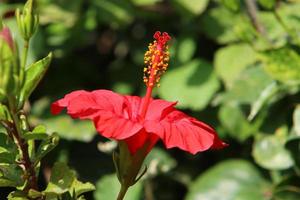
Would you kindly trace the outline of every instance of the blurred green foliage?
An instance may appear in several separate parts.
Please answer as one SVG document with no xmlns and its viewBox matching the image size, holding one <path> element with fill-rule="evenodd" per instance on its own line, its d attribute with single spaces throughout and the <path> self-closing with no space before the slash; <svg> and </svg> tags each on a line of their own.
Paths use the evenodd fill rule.
<svg viewBox="0 0 300 200">
<path fill-rule="evenodd" d="M 203 153 L 195 156 L 191 156 L 176 149 L 168 151 L 162 149 L 163 144 L 159 144 L 158 151 L 147 162 L 149 167 L 155 167 L 140 184 L 130 190 L 127 198 L 134 200 L 144 199 L 151 200 L 171 199 L 202 200 L 293 200 L 300 199 L 300 110 L 299 106 L 300 98 L 300 2 L 296 0 L 244 0 L 120 0 L 37 0 L 41 26 L 32 43 L 29 62 L 52 51 L 54 59 L 45 78 L 31 97 L 31 108 L 34 115 L 30 120 L 33 125 L 44 124 L 49 129 L 58 133 L 62 140 L 55 152 L 46 157 L 43 174 L 47 174 L 47 170 L 56 160 L 67 162 L 77 171 L 80 178 L 96 183 L 97 190 L 86 198 L 98 200 L 114 198 L 117 183 L 110 157 L 111 147 L 104 139 L 96 135 L 91 122 L 74 121 L 63 116 L 54 117 L 49 114 L 50 102 L 75 89 L 110 89 L 123 94 L 143 95 L 146 90 L 142 80 L 143 54 L 155 30 L 168 31 L 173 38 L 171 46 L 171 61 L 169 71 L 162 77 L 161 87 L 156 90 L 157 97 L 170 101 L 178 101 L 178 107 L 201 120 L 213 125 L 221 136 L 230 146 L 223 150 Z M 11 13 L 24 2 L 18 1 L 6 1 L 0 4 L 0 13 L 6 23 L 16 32 L 16 23 Z M 11 159 L 14 155 L 12 151 L 0 150 L 0 160 Z M 14 176 L 6 166 L 0 166 L 0 176 L 7 177 Z M 105 152 L 97 151 L 96 146 L 100 140 L 106 146 Z M 22 43 L 19 37 L 19 48 Z M 70 179 L 74 172 L 70 171 Z M 0 135 L 1 147 L 3 142 Z M 9 150 L 9 144 L 5 144 Z"/>
</svg>

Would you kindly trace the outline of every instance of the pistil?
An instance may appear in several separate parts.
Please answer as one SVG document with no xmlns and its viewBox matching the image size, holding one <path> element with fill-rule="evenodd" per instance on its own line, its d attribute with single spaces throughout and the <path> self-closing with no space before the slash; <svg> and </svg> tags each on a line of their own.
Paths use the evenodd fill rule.
<svg viewBox="0 0 300 200">
<path fill-rule="evenodd" d="M 145 118 L 152 94 L 153 89 L 155 86 L 159 87 L 159 82 L 160 78 L 165 71 L 167 70 L 169 58 L 169 55 L 167 43 L 171 38 L 168 34 L 168 33 L 165 32 L 161 34 L 161 32 L 157 31 L 153 36 L 155 40 L 153 44 L 149 43 L 148 50 L 145 54 L 144 59 L 144 64 L 145 62 L 146 66 L 144 69 L 144 81 L 147 87 L 147 89 L 142 106 L 141 117 Z"/>
</svg>

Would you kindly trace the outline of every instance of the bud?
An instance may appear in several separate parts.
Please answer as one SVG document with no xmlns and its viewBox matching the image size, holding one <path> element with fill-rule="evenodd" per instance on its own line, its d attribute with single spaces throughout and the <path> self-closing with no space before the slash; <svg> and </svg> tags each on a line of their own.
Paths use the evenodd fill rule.
<svg viewBox="0 0 300 200">
<path fill-rule="evenodd" d="M 148 153 L 148 144 L 145 145 L 134 154 L 131 153 L 128 148 L 127 144 L 123 141 L 118 141 L 119 152 L 113 152 L 113 159 L 116 170 L 117 176 L 119 181 L 122 186 L 123 187 L 127 188 L 134 185 L 134 184 L 146 173 L 147 169 L 146 166 L 143 171 L 140 172 L 143 162 L 145 158 Z"/>
<path fill-rule="evenodd" d="M 11 94 L 14 93 L 15 87 L 18 77 L 19 70 L 18 68 L 17 57 L 17 53 L 9 28 L 5 27 L 3 27 L 3 28 L 0 32 L 0 91 L 1 95 Z"/>
<path fill-rule="evenodd" d="M 39 19 L 37 13 L 36 15 L 33 9 L 33 0 L 28 0 L 24 7 L 22 13 L 19 8 L 18 10 L 17 8 L 16 13 L 17 24 L 20 32 L 24 40 L 28 41 L 32 36 L 35 32 L 38 26 Z"/>
</svg>

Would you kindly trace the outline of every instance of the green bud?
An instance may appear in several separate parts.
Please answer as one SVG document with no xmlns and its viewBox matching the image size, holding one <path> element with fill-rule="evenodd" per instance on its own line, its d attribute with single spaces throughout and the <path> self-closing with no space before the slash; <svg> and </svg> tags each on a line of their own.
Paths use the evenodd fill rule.
<svg viewBox="0 0 300 200">
<path fill-rule="evenodd" d="M 10 33 L 10 30 L 6 27 L 4 27 L 0 32 L 0 96 L 3 100 L 3 96 L 4 96 L 16 93 L 15 92 L 18 79 L 19 70 L 18 66 L 17 57 L 17 51 Z"/>
<path fill-rule="evenodd" d="M 24 40 L 29 41 L 29 40 L 35 32 L 38 26 L 39 20 L 38 15 L 34 12 L 33 5 L 33 0 L 28 0 L 24 7 L 22 13 L 18 8 L 16 11 L 16 16 L 18 28 Z"/>
<path fill-rule="evenodd" d="M 130 152 L 127 145 L 124 141 L 120 141 L 118 142 L 119 152 L 114 152 L 113 155 L 113 159 L 118 179 L 123 188 L 124 187 L 129 187 L 135 184 L 145 173 L 147 169 L 146 166 L 142 172 L 140 172 L 143 162 L 148 152 L 147 150 L 148 148 L 148 143 L 147 143 L 133 155 Z"/>
</svg>

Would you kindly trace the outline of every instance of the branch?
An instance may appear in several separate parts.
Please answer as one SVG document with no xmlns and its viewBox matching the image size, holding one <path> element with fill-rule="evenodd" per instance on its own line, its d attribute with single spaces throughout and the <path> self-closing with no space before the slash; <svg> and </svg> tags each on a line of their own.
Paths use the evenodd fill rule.
<svg viewBox="0 0 300 200">
<path fill-rule="evenodd" d="M 30 189 L 38 190 L 38 188 L 37 179 L 35 171 L 34 166 L 30 159 L 28 149 L 28 145 L 26 141 L 22 138 L 21 139 L 22 131 L 20 127 L 19 116 L 15 106 L 14 99 L 15 98 L 9 98 L 9 108 L 13 121 L 14 122 L 9 122 L 8 124 L 10 128 L 9 129 L 15 140 L 16 144 L 21 152 L 22 153 L 21 162 L 25 169 L 25 178 L 27 179 L 27 183 L 23 190 L 23 191 L 27 193 Z"/>
<path fill-rule="evenodd" d="M 256 0 L 246 0 L 245 2 L 246 4 L 247 12 L 252 24 L 254 27 L 260 34 L 265 35 L 265 31 L 264 27 L 260 22 L 258 19 L 257 14 L 257 9 Z"/>
</svg>

